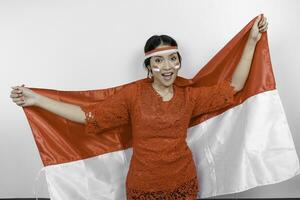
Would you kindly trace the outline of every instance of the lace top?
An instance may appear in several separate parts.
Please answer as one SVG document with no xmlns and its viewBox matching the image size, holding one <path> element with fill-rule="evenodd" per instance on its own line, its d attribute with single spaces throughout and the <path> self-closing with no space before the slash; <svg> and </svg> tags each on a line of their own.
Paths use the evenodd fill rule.
<svg viewBox="0 0 300 200">
<path fill-rule="evenodd" d="M 80 106 L 86 115 L 86 134 L 93 134 L 100 133 L 106 130 L 127 124 L 131 124 L 132 130 L 132 141 L 133 153 L 131 159 L 128 173 L 126 179 L 126 194 L 128 200 L 135 199 L 177 199 L 184 199 L 189 196 L 195 196 L 199 190 L 196 167 L 192 157 L 192 153 L 186 142 L 187 129 L 191 118 L 195 116 L 214 111 L 229 105 L 233 100 L 233 96 L 236 92 L 227 80 L 215 85 L 207 87 L 180 87 L 173 84 L 173 97 L 168 101 L 164 101 L 157 93 L 151 85 L 152 79 L 147 78 L 127 85 L 113 95 L 107 97 L 106 99 L 91 106 Z"/>
</svg>

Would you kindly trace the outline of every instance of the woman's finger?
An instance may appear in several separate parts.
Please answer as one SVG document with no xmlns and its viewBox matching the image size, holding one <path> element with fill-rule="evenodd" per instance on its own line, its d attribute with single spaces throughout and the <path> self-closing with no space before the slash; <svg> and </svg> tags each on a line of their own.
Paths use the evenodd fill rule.
<svg viewBox="0 0 300 200">
<path fill-rule="evenodd" d="M 13 91 L 17 93 L 19 93 L 24 92 L 20 89 L 14 89 Z"/>
<path fill-rule="evenodd" d="M 267 21 L 263 23 L 265 24 L 262 25 L 262 27 L 265 27 L 267 25 Z"/>
<path fill-rule="evenodd" d="M 24 97 L 22 96 L 19 96 L 15 97 L 11 97 L 14 99 L 24 99 Z"/>
<path fill-rule="evenodd" d="M 18 90 L 15 90 L 11 91 L 11 94 L 22 94 L 23 92 Z"/>
<path fill-rule="evenodd" d="M 23 101 L 16 101 L 17 106 L 18 105 L 26 103 Z"/>
<path fill-rule="evenodd" d="M 19 103 L 24 101 L 25 100 L 19 98 L 14 101 L 17 103 Z"/>
<path fill-rule="evenodd" d="M 264 29 L 268 26 L 268 22 L 266 22 L 262 28 L 263 29 Z"/>
<path fill-rule="evenodd" d="M 259 30 L 261 31 L 259 32 L 265 32 L 267 29 L 267 25 L 265 26 Z"/>
<path fill-rule="evenodd" d="M 261 31 L 263 32 L 267 31 L 267 27 L 266 27 Z"/>
<path fill-rule="evenodd" d="M 21 92 L 14 90 L 10 93 L 13 94 L 17 94 Z"/>
<path fill-rule="evenodd" d="M 22 103 L 18 104 L 19 106 L 23 107 L 25 104 L 26 103 Z"/>
<path fill-rule="evenodd" d="M 14 90 L 18 90 L 20 88 L 16 87 L 10 87 Z"/>
<path fill-rule="evenodd" d="M 258 26 L 260 27 L 264 26 L 266 22 L 266 18 L 264 17 L 260 22 Z"/>
<path fill-rule="evenodd" d="M 17 94 L 11 94 L 10 97 L 15 98 L 15 97 L 19 97 L 21 95 Z"/>
<path fill-rule="evenodd" d="M 16 102 L 24 100 L 23 98 L 13 98 L 13 101 Z"/>
<path fill-rule="evenodd" d="M 261 28 L 265 27 L 268 23 L 269 22 L 266 22 L 262 24 L 259 28 Z"/>
</svg>

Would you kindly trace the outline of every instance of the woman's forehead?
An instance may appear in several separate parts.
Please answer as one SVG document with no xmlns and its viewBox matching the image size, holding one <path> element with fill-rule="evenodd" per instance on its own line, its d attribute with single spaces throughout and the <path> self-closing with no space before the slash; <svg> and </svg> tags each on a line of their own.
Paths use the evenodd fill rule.
<svg viewBox="0 0 300 200">
<path fill-rule="evenodd" d="M 177 52 L 174 52 L 170 53 L 164 53 L 153 56 L 154 57 L 167 57 L 175 55 L 177 55 Z"/>
</svg>

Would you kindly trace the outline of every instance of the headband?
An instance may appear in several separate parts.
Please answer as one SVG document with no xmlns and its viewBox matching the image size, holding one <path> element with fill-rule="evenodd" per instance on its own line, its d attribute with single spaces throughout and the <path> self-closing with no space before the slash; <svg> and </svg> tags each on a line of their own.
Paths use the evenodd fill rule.
<svg viewBox="0 0 300 200">
<path fill-rule="evenodd" d="M 152 56 L 159 55 L 167 53 L 178 52 L 178 47 L 176 46 L 171 46 L 169 47 L 165 47 L 159 48 L 149 51 L 145 53 L 145 59 L 146 59 Z"/>
</svg>

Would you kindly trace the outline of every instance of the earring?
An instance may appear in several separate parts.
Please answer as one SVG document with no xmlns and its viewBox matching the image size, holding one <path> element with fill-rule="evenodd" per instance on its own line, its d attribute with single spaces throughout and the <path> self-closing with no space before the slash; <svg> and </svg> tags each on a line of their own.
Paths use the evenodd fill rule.
<svg viewBox="0 0 300 200">
<path fill-rule="evenodd" d="M 152 77 L 152 70 L 149 70 L 148 68 L 148 72 L 147 77 L 151 79 Z"/>
<path fill-rule="evenodd" d="M 151 74 L 149 70 L 148 73 L 147 77 L 151 79 L 152 77 L 152 72 Z"/>
</svg>

